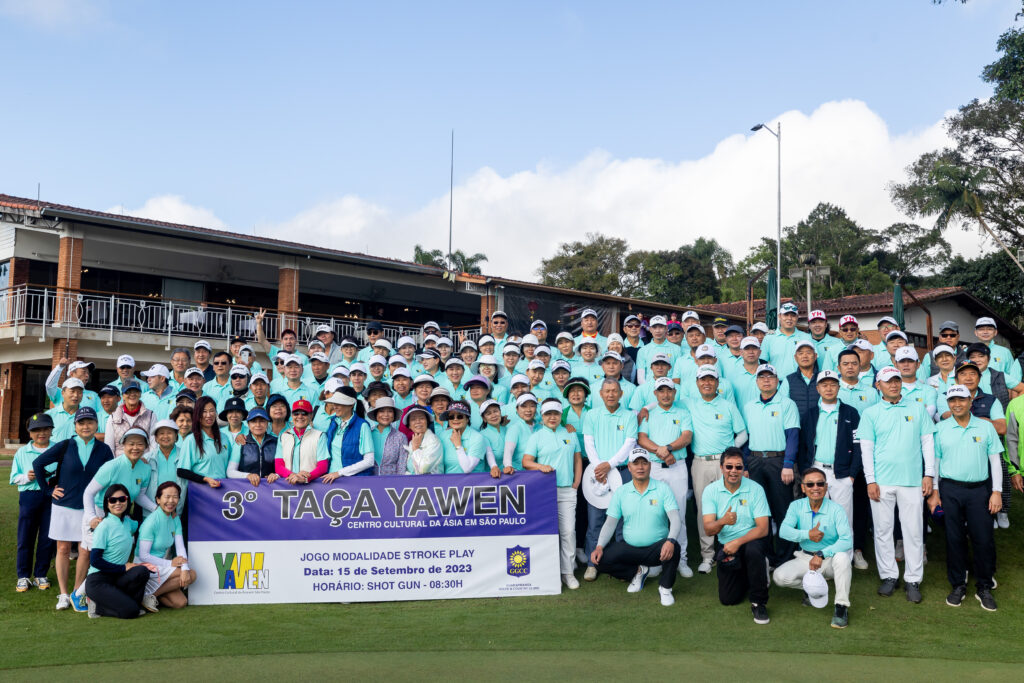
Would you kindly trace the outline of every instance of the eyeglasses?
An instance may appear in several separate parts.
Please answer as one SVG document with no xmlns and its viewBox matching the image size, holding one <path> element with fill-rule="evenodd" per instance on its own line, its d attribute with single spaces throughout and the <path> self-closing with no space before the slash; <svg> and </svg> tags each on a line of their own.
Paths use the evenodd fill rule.
<svg viewBox="0 0 1024 683">
<path fill-rule="evenodd" d="M 958 334 L 956 333 L 940 333 L 940 338 L 954 338 L 958 336 Z"/>
<path fill-rule="evenodd" d="M 212 364 L 215 366 L 224 366 L 228 365 L 228 363 L 224 361 L 214 361 Z"/>
<path fill-rule="evenodd" d="M 640 324 L 631 323 L 624 326 L 624 327 L 628 329 L 635 329 L 640 327 Z"/>
<path fill-rule="evenodd" d="M 729 471 L 742 471 L 745 467 L 742 465 L 723 465 L 723 469 Z"/>
<path fill-rule="evenodd" d="M 123 504 L 127 503 L 129 499 L 128 496 L 113 496 L 107 499 L 109 503 L 114 504 Z"/>
<path fill-rule="evenodd" d="M 449 421 L 464 420 L 468 418 L 464 415 L 458 414 L 454 414 L 450 416 L 449 417 Z"/>
<path fill-rule="evenodd" d="M 806 481 L 802 484 L 808 488 L 825 488 L 827 485 L 825 481 Z"/>
<path fill-rule="evenodd" d="M 854 326 L 845 326 L 840 328 L 841 331 L 848 332 L 854 332 L 858 331 L 859 328 Z"/>
</svg>

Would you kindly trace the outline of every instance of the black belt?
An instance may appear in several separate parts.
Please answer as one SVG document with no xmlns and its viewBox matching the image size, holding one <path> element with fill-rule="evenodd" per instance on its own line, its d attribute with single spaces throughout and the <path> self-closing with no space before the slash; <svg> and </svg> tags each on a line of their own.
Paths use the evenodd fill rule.
<svg viewBox="0 0 1024 683">
<path fill-rule="evenodd" d="M 940 487 L 944 484 L 951 484 L 969 489 L 979 488 L 988 484 L 988 479 L 975 482 L 970 482 L 957 480 L 946 478 L 942 478 L 940 481 Z"/>
<path fill-rule="evenodd" d="M 784 455 L 784 451 L 756 451 L 752 450 L 751 454 L 761 455 L 759 456 L 763 458 L 775 457 L 779 457 Z"/>
</svg>

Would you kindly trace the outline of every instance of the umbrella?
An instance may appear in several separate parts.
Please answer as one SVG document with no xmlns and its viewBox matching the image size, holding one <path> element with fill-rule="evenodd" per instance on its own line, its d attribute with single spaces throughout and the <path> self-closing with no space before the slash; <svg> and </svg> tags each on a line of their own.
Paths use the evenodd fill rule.
<svg viewBox="0 0 1024 683">
<path fill-rule="evenodd" d="M 897 282 L 894 286 L 893 295 L 893 316 L 897 322 L 901 330 L 905 330 L 904 309 L 903 294 L 901 285 Z"/>
<path fill-rule="evenodd" d="M 779 303 L 777 299 L 777 274 L 776 269 L 772 268 L 768 270 L 767 277 L 766 310 L 766 318 L 765 323 L 769 329 L 777 329 L 778 313 L 778 309 Z"/>
</svg>

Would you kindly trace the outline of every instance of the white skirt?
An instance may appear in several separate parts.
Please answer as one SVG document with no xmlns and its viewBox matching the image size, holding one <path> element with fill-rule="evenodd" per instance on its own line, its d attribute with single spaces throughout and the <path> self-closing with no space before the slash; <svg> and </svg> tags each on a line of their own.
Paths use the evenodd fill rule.
<svg viewBox="0 0 1024 683">
<path fill-rule="evenodd" d="M 82 509 L 73 509 L 58 505 L 52 505 L 49 529 L 49 538 L 56 541 L 78 542 L 82 540 L 82 520 L 84 512 Z"/>
<path fill-rule="evenodd" d="M 92 518 L 90 515 L 89 520 L 86 519 L 86 515 L 83 513 L 81 521 L 80 544 L 80 548 L 91 550 L 94 531 L 89 524 Z"/>
<path fill-rule="evenodd" d="M 148 595 L 155 594 L 158 589 L 168 580 L 177 568 L 175 567 L 158 567 L 158 573 L 151 573 L 146 586 L 144 593 Z M 136 556 L 136 562 L 140 561 Z"/>
</svg>

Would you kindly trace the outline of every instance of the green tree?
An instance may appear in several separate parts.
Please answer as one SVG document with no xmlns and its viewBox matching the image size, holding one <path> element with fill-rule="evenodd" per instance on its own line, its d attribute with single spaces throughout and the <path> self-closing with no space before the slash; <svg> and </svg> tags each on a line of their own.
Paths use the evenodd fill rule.
<svg viewBox="0 0 1024 683">
<path fill-rule="evenodd" d="M 1014 263 L 1003 253 L 998 251 L 978 258 L 967 260 L 958 255 L 952 259 L 942 273 L 934 277 L 931 284 L 942 286 L 960 286 L 992 306 L 998 314 L 1019 328 L 1024 327 L 1024 288 L 1021 274 Z"/>
<path fill-rule="evenodd" d="M 414 247 L 414 262 L 418 264 L 445 268 L 445 256 L 443 251 L 438 249 L 427 251 L 421 245 L 417 244 Z"/>
<path fill-rule="evenodd" d="M 617 294 L 621 291 L 628 245 L 625 240 L 606 236 L 598 233 L 588 233 L 585 240 L 561 243 L 555 255 L 551 258 L 542 260 L 537 272 L 542 284 L 605 294 Z"/>
<path fill-rule="evenodd" d="M 1003 33 L 997 42 L 997 48 L 1002 54 L 996 61 L 984 67 L 982 74 L 982 79 L 994 85 L 996 99 L 1020 102 L 1024 101 L 1024 33 L 1019 29 L 1013 28 Z"/>
<path fill-rule="evenodd" d="M 626 257 L 626 270 L 629 275 L 623 282 L 623 295 L 677 305 L 695 305 L 719 300 L 720 295 L 714 267 L 710 259 L 700 257 L 694 246 L 684 245 L 674 250 L 652 251 L 634 251 Z"/>
<path fill-rule="evenodd" d="M 487 256 L 482 253 L 478 253 L 468 256 L 461 250 L 457 250 L 452 253 L 449 265 L 451 270 L 458 273 L 476 274 L 478 275 L 482 273 L 480 264 L 488 260 Z"/>
<path fill-rule="evenodd" d="M 882 231 L 884 243 L 882 248 L 876 250 L 874 256 L 880 267 L 895 282 L 900 282 L 910 286 L 918 286 L 923 276 L 938 271 L 949 262 L 951 248 L 938 227 L 924 228 L 914 223 L 895 223 Z"/>
</svg>

